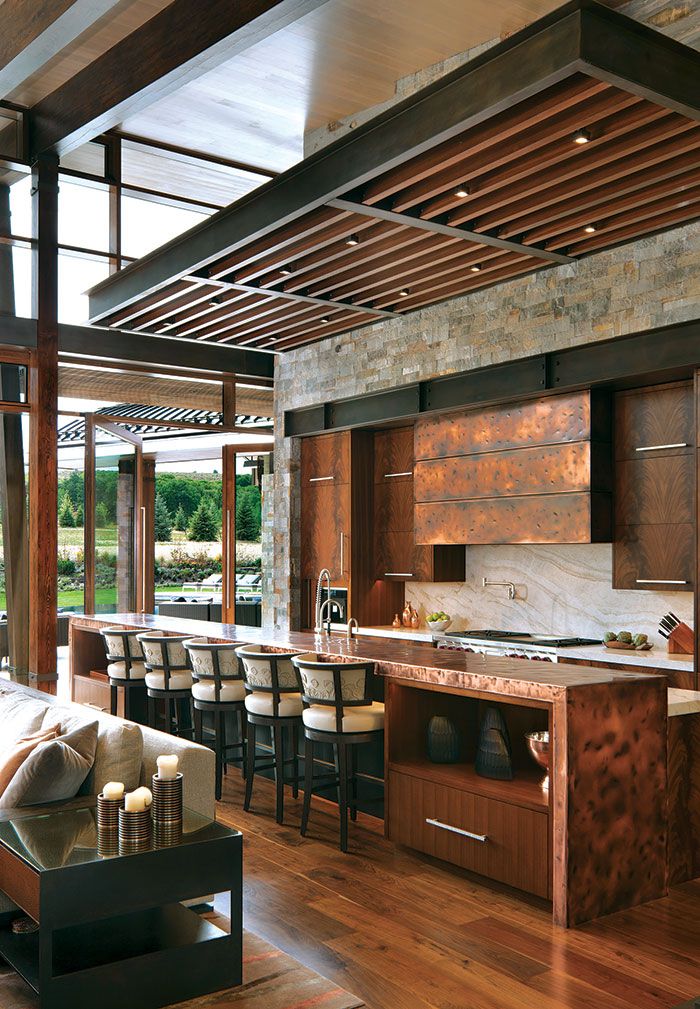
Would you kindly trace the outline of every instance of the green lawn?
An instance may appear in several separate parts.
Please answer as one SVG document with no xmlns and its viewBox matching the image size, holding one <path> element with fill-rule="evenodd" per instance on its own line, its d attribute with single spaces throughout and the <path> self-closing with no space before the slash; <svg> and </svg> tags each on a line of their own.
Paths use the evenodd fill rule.
<svg viewBox="0 0 700 1009">
<path fill-rule="evenodd" d="M 58 527 L 58 543 L 59 549 L 69 546 L 76 547 L 83 547 L 83 528 Z M 97 550 L 104 550 L 117 545 L 117 529 L 114 525 L 113 527 L 97 528 L 95 537 Z"/>
</svg>

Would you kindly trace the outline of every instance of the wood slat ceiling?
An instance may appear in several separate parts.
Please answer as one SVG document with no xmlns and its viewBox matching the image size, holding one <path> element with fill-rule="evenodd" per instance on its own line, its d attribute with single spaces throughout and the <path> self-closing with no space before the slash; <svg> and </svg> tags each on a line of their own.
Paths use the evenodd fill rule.
<svg viewBox="0 0 700 1009">
<path fill-rule="evenodd" d="M 240 346 L 283 351 L 481 289 L 559 262 L 564 262 L 700 218 L 700 122 L 591 75 L 578 72 L 378 176 L 360 188 L 341 196 L 196 271 L 102 318 L 102 324 Z M 575 142 L 583 130 L 585 143 Z"/>
</svg>

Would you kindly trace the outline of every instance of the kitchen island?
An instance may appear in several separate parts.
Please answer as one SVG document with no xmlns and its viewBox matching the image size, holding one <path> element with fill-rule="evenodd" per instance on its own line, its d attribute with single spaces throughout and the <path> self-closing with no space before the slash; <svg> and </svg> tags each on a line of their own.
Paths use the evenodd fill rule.
<svg viewBox="0 0 700 1009">
<path fill-rule="evenodd" d="M 387 796 L 386 832 L 389 838 L 552 901 L 554 921 L 568 927 L 666 894 L 670 855 L 675 843 L 667 805 L 667 678 L 628 670 L 610 670 L 438 650 L 419 642 L 282 631 L 139 614 L 77 616 L 71 619 L 71 697 L 85 701 L 85 687 L 96 688 L 106 661 L 99 629 L 110 624 L 317 652 L 330 658 L 371 660 L 386 687 L 385 772 Z M 478 776 L 473 767 L 476 729 L 486 703 L 498 704 L 510 731 L 513 745 L 514 778 L 506 782 Z M 459 764 L 433 764 L 425 756 L 425 732 L 431 716 L 448 714 L 463 736 L 463 753 Z M 541 774 L 525 752 L 524 731 L 549 728 L 551 744 L 551 787 L 541 788 Z"/>
</svg>

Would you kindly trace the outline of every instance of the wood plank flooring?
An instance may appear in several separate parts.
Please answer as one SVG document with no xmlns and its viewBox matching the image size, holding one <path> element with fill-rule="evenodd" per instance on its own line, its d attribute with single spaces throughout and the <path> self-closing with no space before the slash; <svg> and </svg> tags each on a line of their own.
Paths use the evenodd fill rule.
<svg viewBox="0 0 700 1009">
<path fill-rule="evenodd" d="M 301 802 L 285 795 L 285 825 L 274 822 L 274 785 L 256 776 L 251 813 L 242 812 L 243 788 L 237 769 L 228 770 L 218 817 L 244 832 L 244 926 L 365 1001 L 370 1009 L 672 1009 L 700 992 L 700 880 L 674 888 L 670 896 L 568 932 L 554 927 L 546 903 L 482 881 L 386 842 L 381 822 L 362 815 L 350 828 L 350 852 L 345 856 L 337 849 L 338 827 L 336 807 L 314 798 L 307 838 L 299 837 Z"/>
</svg>

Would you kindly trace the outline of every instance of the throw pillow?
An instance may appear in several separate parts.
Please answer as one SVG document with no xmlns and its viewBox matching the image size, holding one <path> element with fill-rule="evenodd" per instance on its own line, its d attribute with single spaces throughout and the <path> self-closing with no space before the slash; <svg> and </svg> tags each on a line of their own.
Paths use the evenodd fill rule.
<svg viewBox="0 0 700 1009">
<path fill-rule="evenodd" d="M 0 798 L 26 759 L 39 744 L 50 739 L 55 739 L 59 730 L 55 727 L 43 729 L 22 738 L 13 745 L 3 749 L 0 759 Z"/>
<path fill-rule="evenodd" d="M 68 733 L 39 744 L 19 768 L 0 798 L 0 808 L 13 808 L 74 798 L 88 774 L 94 761 L 97 744 L 98 722 L 80 725 Z"/>
<path fill-rule="evenodd" d="M 48 720 L 47 711 L 51 706 L 17 691 L 4 693 L 0 697 L 0 738 L 3 748 L 14 745 L 20 738 L 24 738 L 36 732 L 41 728 L 49 724 L 55 724 L 59 719 Z"/>
</svg>

